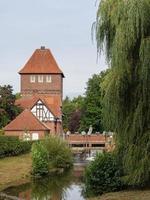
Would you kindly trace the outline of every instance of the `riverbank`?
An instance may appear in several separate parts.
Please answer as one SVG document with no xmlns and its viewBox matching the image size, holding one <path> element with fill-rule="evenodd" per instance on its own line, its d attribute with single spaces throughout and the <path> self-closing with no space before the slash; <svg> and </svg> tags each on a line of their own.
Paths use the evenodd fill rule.
<svg viewBox="0 0 150 200">
<path fill-rule="evenodd" d="M 0 159 L 0 191 L 7 188 L 11 186 L 15 186 L 20 185 L 25 183 L 30 182 L 30 175 L 32 163 L 31 156 L 31 154 L 26 154 L 20 156 L 4 158 L 5 159 Z M 145 190 L 141 191 L 137 190 L 139 191 L 126 191 L 111 193 L 106 194 L 99 197 L 89 199 L 92 200 L 149 200 L 150 198 L 150 190 Z M 75 176 L 79 176 L 82 171 L 83 174 L 83 171 L 79 170 L 80 171 L 76 170 Z"/>
<path fill-rule="evenodd" d="M 1 191 L 6 188 L 12 186 L 22 184 L 27 182 L 30 181 L 30 175 L 32 163 L 31 156 L 30 154 L 26 154 L 24 155 L 12 157 L 9 157 L 1 159 L 0 160 L 0 191 Z"/>
<path fill-rule="evenodd" d="M 91 200 L 150 200 L 150 190 L 139 190 L 135 191 L 124 191 L 111 193 L 105 194 L 99 197 L 93 198 L 88 199 Z"/>
</svg>

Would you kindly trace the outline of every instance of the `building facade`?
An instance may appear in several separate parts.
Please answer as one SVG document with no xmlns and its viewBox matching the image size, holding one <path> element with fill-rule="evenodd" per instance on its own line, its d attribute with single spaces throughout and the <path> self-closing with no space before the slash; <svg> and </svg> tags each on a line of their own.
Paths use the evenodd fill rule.
<svg viewBox="0 0 150 200">
<path fill-rule="evenodd" d="M 16 101 L 16 105 L 20 106 L 24 111 L 26 110 L 26 116 L 24 113 L 20 113 L 22 121 L 20 121 L 21 124 L 15 128 L 15 124 L 18 124 L 18 117 L 8 124 L 4 129 L 6 135 L 19 135 L 20 138 L 23 138 L 23 134 L 27 134 L 25 133 L 28 132 L 29 136 L 31 132 L 31 139 L 33 134 L 37 139 L 43 137 L 48 134 L 53 134 L 60 135 L 62 132 L 62 114 L 61 110 L 62 106 L 63 90 L 63 81 L 64 75 L 57 63 L 50 50 L 43 47 L 39 48 L 41 49 L 36 49 L 31 58 L 27 62 L 23 68 L 19 71 L 20 77 L 21 98 Z M 31 119 L 36 118 L 35 122 L 39 124 L 40 122 L 43 133 L 36 130 L 35 125 L 31 124 Z M 30 114 L 30 118 L 26 117 Z"/>
</svg>

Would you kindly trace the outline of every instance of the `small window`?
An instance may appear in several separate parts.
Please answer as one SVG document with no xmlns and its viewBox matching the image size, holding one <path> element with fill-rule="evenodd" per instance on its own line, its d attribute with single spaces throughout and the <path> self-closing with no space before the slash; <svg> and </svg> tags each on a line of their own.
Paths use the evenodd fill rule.
<svg viewBox="0 0 150 200">
<path fill-rule="evenodd" d="M 38 78 L 38 82 L 41 83 L 43 82 L 43 75 L 39 75 Z"/>
<path fill-rule="evenodd" d="M 35 83 L 35 75 L 31 75 L 30 77 L 30 81 L 31 83 Z"/>
<path fill-rule="evenodd" d="M 46 78 L 46 82 L 49 83 L 51 82 L 51 75 L 47 75 Z"/>
</svg>

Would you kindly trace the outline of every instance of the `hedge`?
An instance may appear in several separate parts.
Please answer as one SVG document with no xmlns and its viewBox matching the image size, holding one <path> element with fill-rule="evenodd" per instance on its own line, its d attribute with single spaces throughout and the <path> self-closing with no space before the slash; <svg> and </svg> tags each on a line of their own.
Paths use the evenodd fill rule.
<svg viewBox="0 0 150 200">
<path fill-rule="evenodd" d="M 85 195 L 89 197 L 90 196 L 95 196 L 100 195 L 104 193 L 118 191 L 122 189 L 123 185 L 121 179 L 121 168 L 118 163 L 116 157 L 116 155 L 112 153 L 106 153 L 102 154 L 99 154 L 97 155 L 95 160 L 90 163 L 87 167 L 85 173 Z"/>
<path fill-rule="evenodd" d="M 23 141 L 19 140 L 19 138 L 18 137 L 10 136 L 0 136 L 0 158 L 2 158 L 10 156 L 15 156 L 26 153 L 30 152 L 32 144 L 32 141 Z"/>
</svg>

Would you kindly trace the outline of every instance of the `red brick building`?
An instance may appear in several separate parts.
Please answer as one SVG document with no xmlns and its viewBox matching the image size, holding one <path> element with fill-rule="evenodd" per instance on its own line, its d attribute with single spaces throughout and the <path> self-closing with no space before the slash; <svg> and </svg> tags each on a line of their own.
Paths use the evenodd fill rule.
<svg viewBox="0 0 150 200">
<path fill-rule="evenodd" d="M 16 101 L 16 105 L 20 106 L 24 111 L 15 119 L 7 125 L 4 129 L 6 135 L 17 135 L 22 139 L 27 132 L 32 138 L 42 138 L 46 135 L 51 133 L 52 134 L 56 134 L 60 135 L 62 132 L 62 116 L 61 109 L 62 105 L 63 87 L 63 82 L 64 74 L 60 69 L 53 56 L 50 50 L 45 48 L 46 47 L 42 47 L 36 50 L 28 61 L 23 68 L 19 71 L 21 82 L 21 98 Z"/>
</svg>

